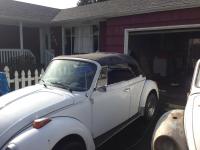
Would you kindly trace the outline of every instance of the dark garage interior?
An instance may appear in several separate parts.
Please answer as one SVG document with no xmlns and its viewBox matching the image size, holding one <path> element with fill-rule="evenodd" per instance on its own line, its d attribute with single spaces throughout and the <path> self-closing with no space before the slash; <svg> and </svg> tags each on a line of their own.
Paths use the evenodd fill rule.
<svg viewBox="0 0 200 150">
<path fill-rule="evenodd" d="M 170 100 L 174 104 L 181 105 L 185 105 L 190 86 L 194 68 L 196 62 L 200 56 L 200 30 L 196 29 L 190 29 L 185 30 L 164 30 L 160 31 L 138 32 L 129 32 L 129 45 L 128 49 L 130 55 L 136 59 L 140 64 L 147 76 L 149 78 L 157 81 L 162 98 L 166 100 L 166 101 Z"/>
</svg>

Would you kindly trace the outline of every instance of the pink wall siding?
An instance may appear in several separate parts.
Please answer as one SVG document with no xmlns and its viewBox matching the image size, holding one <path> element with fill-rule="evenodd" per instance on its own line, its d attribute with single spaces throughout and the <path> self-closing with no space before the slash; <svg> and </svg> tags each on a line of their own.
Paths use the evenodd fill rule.
<svg viewBox="0 0 200 150">
<path fill-rule="evenodd" d="M 101 51 L 114 52 L 119 52 L 123 53 L 124 49 L 124 29 L 129 28 L 153 27 L 164 26 L 173 25 L 194 24 L 199 24 L 200 22 L 200 8 L 194 8 L 190 9 L 187 9 L 171 11 L 161 12 L 152 13 L 146 14 L 129 16 L 113 18 L 109 19 L 105 22 L 100 23 L 100 49 Z"/>
</svg>

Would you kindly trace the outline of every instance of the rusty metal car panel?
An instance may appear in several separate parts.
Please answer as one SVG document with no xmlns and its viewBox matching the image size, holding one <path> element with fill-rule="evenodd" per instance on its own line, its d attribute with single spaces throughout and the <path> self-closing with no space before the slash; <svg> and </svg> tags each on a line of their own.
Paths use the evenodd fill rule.
<svg viewBox="0 0 200 150">
<path fill-rule="evenodd" d="M 200 58 L 197 63 L 194 71 L 193 78 L 191 85 L 190 91 L 188 95 L 187 103 L 185 109 L 186 110 L 173 110 L 166 113 L 162 116 L 158 122 L 154 131 L 152 142 L 152 150 L 200 150 L 200 131 L 199 129 L 200 125 L 200 121 L 199 117 L 200 113 Z"/>
</svg>

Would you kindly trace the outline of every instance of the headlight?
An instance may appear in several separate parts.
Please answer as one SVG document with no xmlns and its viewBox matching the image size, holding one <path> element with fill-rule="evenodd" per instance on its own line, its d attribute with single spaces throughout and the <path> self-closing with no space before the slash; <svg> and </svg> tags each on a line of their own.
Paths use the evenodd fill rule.
<svg viewBox="0 0 200 150">
<path fill-rule="evenodd" d="M 15 144 L 9 144 L 5 150 L 17 150 L 17 148 Z"/>
<path fill-rule="evenodd" d="M 177 145 L 176 141 L 175 141 L 171 138 L 167 136 L 159 136 L 161 137 L 157 138 L 154 144 L 154 150 L 179 150 L 179 146 Z"/>
</svg>

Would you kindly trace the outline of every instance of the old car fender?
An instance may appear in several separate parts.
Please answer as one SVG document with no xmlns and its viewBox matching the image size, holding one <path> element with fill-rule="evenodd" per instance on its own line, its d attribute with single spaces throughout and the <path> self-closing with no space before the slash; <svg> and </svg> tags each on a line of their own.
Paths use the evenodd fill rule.
<svg viewBox="0 0 200 150">
<path fill-rule="evenodd" d="M 190 95 L 188 98 L 187 104 L 185 108 L 184 119 L 184 126 L 185 132 L 188 148 L 188 149 L 195 150 L 196 148 L 194 135 L 195 129 L 194 131 L 194 126 L 193 122 L 195 121 L 195 118 L 193 118 L 193 115 L 198 115 L 198 113 L 194 113 L 193 111 L 194 107 L 194 103 L 195 99 L 199 94 L 192 94 L 194 95 Z M 197 108 L 196 110 L 198 110 Z"/>
<path fill-rule="evenodd" d="M 32 150 L 48 150 L 53 149 L 54 146 L 61 140 L 71 135 L 75 135 L 81 137 L 84 142 L 87 149 L 88 150 L 94 150 L 95 148 L 94 142 L 91 134 L 89 130 L 79 121 L 73 118 L 63 117 L 59 117 L 55 118 L 52 118 L 52 121 L 50 122 L 45 126 L 40 129 L 30 128 L 19 135 L 10 142 L 7 146 L 16 147 L 17 149 L 21 149 L 23 150 L 27 149 Z"/>
<path fill-rule="evenodd" d="M 144 110 L 146 102 L 148 95 L 152 92 L 156 92 L 158 98 L 159 98 L 158 89 L 156 82 L 150 80 L 146 80 L 142 91 L 140 102 L 140 108 L 143 108 Z"/>
<path fill-rule="evenodd" d="M 182 150 L 186 150 L 188 149 L 187 146 L 185 134 L 184 129 L 184 110 L 173 110 L 164 114 L 159 120 L 154 131 L 152 142 L 152 150 L 166 150 L 171 149 Z"/>
</svg>

